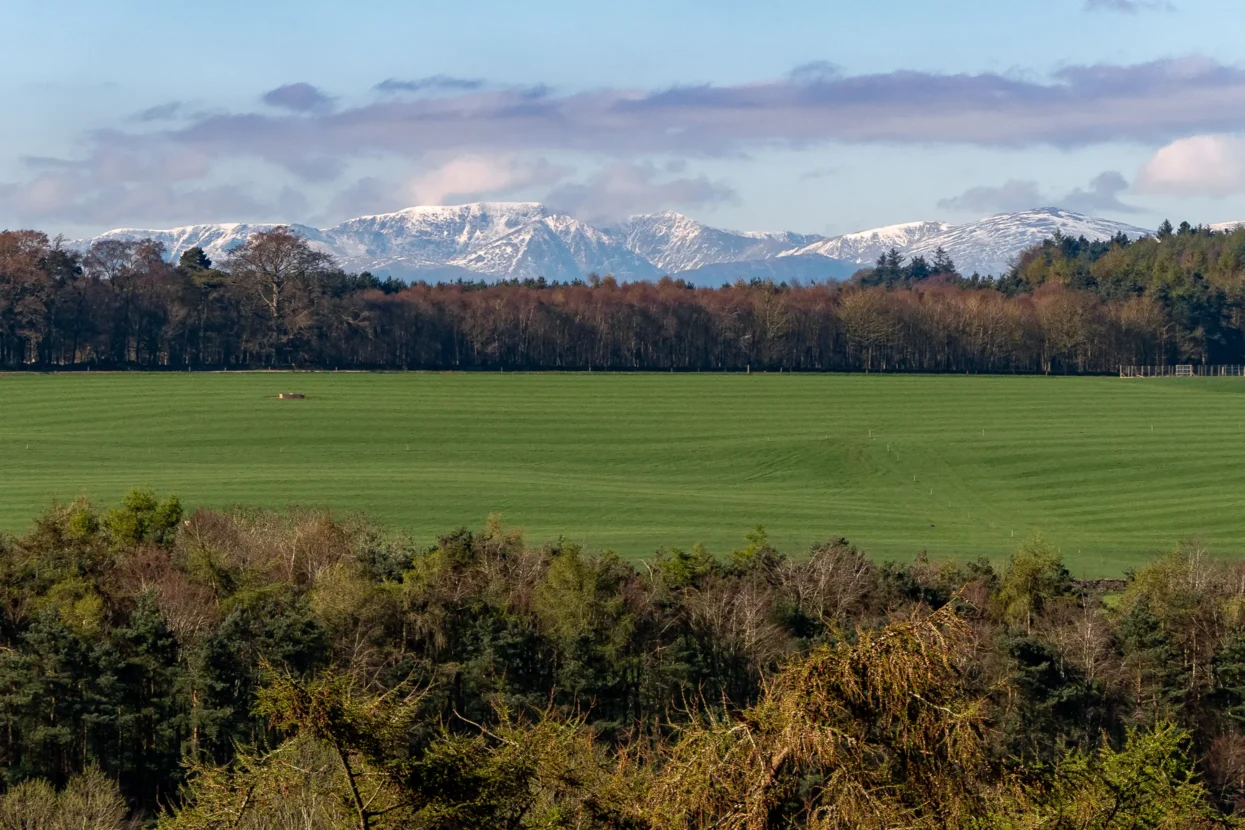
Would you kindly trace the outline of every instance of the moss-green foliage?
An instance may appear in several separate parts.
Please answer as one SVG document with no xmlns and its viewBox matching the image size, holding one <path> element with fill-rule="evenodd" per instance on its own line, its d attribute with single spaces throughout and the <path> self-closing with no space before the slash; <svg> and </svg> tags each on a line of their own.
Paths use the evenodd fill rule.
<svg viewBox="0 0 1245 830">
<path fill-rule="evenodd" d="M 1136 572 L 1110 608 L 1092 585 L 1075 581 L 1051 548 L 1025 542 L 1000 574 L 988 563 L 930 559 L 878 565 L 841 537 L 789 556 L 761 529 L 719 560 L 702 547 L 665 553 L 641 567 L 562 538 L 537 547 L 495 517 L 478 531 L 459 529 L 423 547 L 377 526 L 316 511 L 200 510 L 174 522 L 156 519 L 173 500 L 139 492 L 109 510 L 81 501 L 51 508 L 21 537 L 0 539 L 0 789 L 54 808 L 83 773 L 116 782 L 130 812 L 181 830 L 315 828 L 794 827 L 1199 827 L 1245 804 L 1242 641 L 1245 636 L 1245 565 L 1185 545 Z"/>
<path fill-rule="evenodd" d="M 185 805 L 160 823 L 165 830 L 273 826 L 296 805 L 325 821 L 324 827 L 391 828 L 756 828 L 1008 828 L 1104 829 L 1236 827 L 1237 821 L 1217 808 L 1190 760 L 1190 734 L 1167 722 L 1128 732 L 1118 746 L 1096 737 L 1066 751 L 1049 766 L 1027 768 L 990 754 L 990 695 L 964 673 L 972 629 L 947 606 L 859 635 L 855 642 L 819 647 L 785 667 L 755 705 L 734 713 L 703 712 L 648 753 L 627 745 L 605 752 L 584 720 L 547 709 L 522 720 L 499 708 L 489 726 L 473 723 L 421 733 L 428 698 L 407 686 L 372 694 L 360 689 L 359 678 L 328 673 L 307 681 L 279 672 L 259 694 L 258 710 L 289 739 L 269 752 L 241 752 L 229 766 L 194 765 Z"/>
<path fill-rule="evenodd" d="M 1070 589 L 1070 575 L 1060 554 L 1037 539 L 1023 544 L 1010 559 L 997 595 L 997 601 L 1001 607 L 1003 619 L 1012 624 L 1024 626 L 1027 633 L 1031 628 L 1033 619 L 1052 601 L 1067 595 Z"/>
<path fill-rule="evenodd" d="M 1051 828 L 1055 830 L 1119 830 L 1143 828 L 1168 828 L 1175 830 L 1237 826 L 1234 822 L 1209 806 L 1209 795 L 1188 758 L 1188 734 L 1170 723 L 1158 723 L 1150 732 L 1130 731 L 1119 750 L 1105 742 L 1095 751 L 1072 750 L 1054 766 L 1049 779 L 1015 797 L 999 799 L 1012 802 L 1002 809 L 992 809 L 980 826 L 1008 830 Z"/>
<path fill-rule="evenodd" d="M 1185 539 L 1198 538 L 1217 553 L 1245 552 L 1245 449 L 1241 378 L 1141 381 L 1099 378 L 761 375 L 687 375 L 372 374 L 11 376 L 0 379 L 0 528 L 16 533 L 55 496 L 67 503 L 83 493 L 116 504 L 136 482 L 195 507 L 319 505 L 345 513 L 360 510 L 429 544 L 452 527 L 482 527 L 491 511 L 503 511 L 506 522 L 541 540 L 564 536 L 593 550 L 613 549 L 630 562 L 652 557 L 662 545 L 692 555 L 697 542 L 721 557 L 740 547 L 745 533 L 763 524 L 772 546 L 798 550 L 815 540 L 844 536 L 874 556 L 907 559 L 924 548 L 934 558 L 1003 560 L 1037 531 L 1078 576 L 1119 576 Z M 268 399 L 288 386 L 309 396 L 300 402 Z"/>
<path fill-rule="evenodd" d="M 172 535 L 182 518 L 182 507 L 177 496 L 171 496 L 161 502 L 149 490 L 135 490 L 130 492 L 119 506 L 108 511 L 103 518 L 103 526 L 115 546 L 131 547 L 146 543 L 164 545 L 171 541 Z M 90 532 L 92 526 L 88 523 L 77 522 L 74 527 L 77 532 Z"/>
<path fill-rule="evenodd" d="M 1005 291 L 1032 290 L 1051 283 L 1093 291 L 1108 299 L 1127 299 L 1134 296 L 1150 296 L 1179 316 L 1194 312 L 1202 315 L 1201 324 L 1227 323 L 1228 319 L 1215 316 L 1215 312 L 1229 313 L 1229 301 L 1239 301 L 1245 269 L 1245 232 L 1211 233 L 1207 228 L 1184 227 L 1176 233 L 1132 241 L 1119 238 L 1103 242 L 1058 236 L 1026 251 L 1001 286 Z"/>
<path fill-rule="evenodd" d="M 88 767 L 85 771 L 71 778 L 60 792 L 43 780 L 34 779 L 18 784 L 0 797 L 0 830 L 121 830 L 126 827 L 127 807 L 114 782 L 95 767 Z"/>
</svg>

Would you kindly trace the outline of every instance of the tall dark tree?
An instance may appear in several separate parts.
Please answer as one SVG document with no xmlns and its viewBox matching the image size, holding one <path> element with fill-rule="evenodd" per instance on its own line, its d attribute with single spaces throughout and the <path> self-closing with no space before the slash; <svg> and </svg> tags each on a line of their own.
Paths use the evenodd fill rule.
<svg viewBox="0 0 1245 830">
<path fill-rule="evenodd" d="M 196 246 L 188 249 L 179 257 L 178 267 L 190 272 L 210 270 L 213 264 L 201 247 Z"/>
<path fill-rule="evenodd" d="M 932 270 L 935 275 L 954 276 L 958 274 L 954 261 L 946 250 L 940 245 L 935 251 L 932 266 Z"/>
</svg>

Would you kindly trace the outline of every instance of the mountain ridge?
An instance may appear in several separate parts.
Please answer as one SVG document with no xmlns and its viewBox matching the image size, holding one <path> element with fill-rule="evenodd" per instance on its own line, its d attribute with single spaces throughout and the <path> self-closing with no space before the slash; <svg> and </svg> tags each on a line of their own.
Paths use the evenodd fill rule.
<svg viewBox="0 0 1245 830">
<path fill-rule="evenodd" d="M 699 284 L 720 284 L 737 278 L 842 279 L 894 247 L 906 256 L 932 256 L 940 247 L 955 260 L 962 273 L 1002 274 L 1020 251 L 1056 233 L 1100 239 L 1123 233 L 1134 238 L 1149 233 L 1142 228 L 1051 207 L 991 216 L 961 225 L 935 221 L 908 222 L 833 236 L 788 232 L 737 231 L 709 226 L 675 211 L 638 215 L 612 226 L 595 226 L 536 202 L 478 202 L 451 206 L 415 206 L 392 212 L 356 217 L 329 228 L 287 225 L 318 249 L 335 257 L 343 268 L 412 280 L 440 280 L 449 275 L 475 275 L 484 279 L 537 278 L 566 281 L 606 272 L 624 280 L 652 280 L 668 274 Z M 201 247 L 213 261 L 221 261 L 251 234 L 279 227 L 273 223 L 223 223 L 190 225 L 162 230 L 119 228 L 73 244 L 83 248 L 101 239 L 153 239 L 164 244 L 173 259 L 191 247 Z"/>
</svg>

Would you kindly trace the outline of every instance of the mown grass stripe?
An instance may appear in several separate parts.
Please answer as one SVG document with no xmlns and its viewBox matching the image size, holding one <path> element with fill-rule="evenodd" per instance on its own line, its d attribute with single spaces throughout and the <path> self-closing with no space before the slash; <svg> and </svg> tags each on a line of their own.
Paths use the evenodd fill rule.
<svg viewBox="0 0 1245 830">
<path fill-rule="evenodd" d="M 1117 573 L 1182 539 L 1198 537 L 1222 552 L 1245 552 L 1245 381 L 1238 379 L 1123 381 L 1118 379 L 929 376 L 284 374 L 0 376 L 0 528 L 18 532 L 52 497 L 115 499 L 134 484 L 177 492 L 191 505 L 300 503 L 366 511 L 425 540 L 460 523 L 478 527 L 495 510 L 537 539 L 562 535 L 638 558 L 660 546 L 704 542 L 719 552 L 735 546 L 750 527 L 763 522 L 781 545 L 796 550 L 820 538 L 844 535 L 881 557 L 908 557 L 925 548 L 933 555 L 1002 557 L 1036 529 L 1066 552 L 1079 572 Z M 279 391 L 306 392 L 304 401 L 272 401 Z"/>
</svg>

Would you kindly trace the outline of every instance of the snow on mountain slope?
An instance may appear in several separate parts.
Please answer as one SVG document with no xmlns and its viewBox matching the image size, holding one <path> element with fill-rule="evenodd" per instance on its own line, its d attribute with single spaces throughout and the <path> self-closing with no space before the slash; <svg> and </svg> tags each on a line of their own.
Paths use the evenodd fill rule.
<svg viewBox="0 0 1245 830">
<path fill-rule="evenodd" d="M 633 280 L 654 279 L 662 276 L 659 270 L 652 262 L 624 246 L 615 236 L 564 214 L 554 214 L 545 218 L 544 222 L 566 247 L 577 267 L 579 277 L 592 273 L 600 275 L 611 274 L 621 279 Z"/>
<path fill-rule="evenodd" d="M 549 280 L 570 281 L 592 273 L 609 274 L 628 280 L 650 279 L 659 276 L 651 264 L 633 254 L 601 231 L 567 216 L 555 214 L 525 224 L 510 233 L 483 246 L 469 254 L 452 260 L 450 264 L 483 274 L 519 279 L 543 277 Z"/>
<path fill-rule="evenodd" d="M 658 277 L 657 269 L 609 234 L 565 215 L 551 213 L 539 203 L 478 203 L 459 206 L 414 207 L 392 213 L 360 217 L 323 230 L 297 225 L 292 230 L 314 242 L 317 248 L 333 255 L 344 269 L 422 279 L 428 274 L 467 272 L 500 277 L 534 277 L 543 275 L 550 279 L 571 279 L 591 273 L 612 273 L 627 280 Z M 231 250 L 242 245 L 250 234 L 271 230 L 275 225 L 221 224 L 161 230 L 120 229 L 97 237 L 133 240 L 149 238 L 164 243 L 173 259 L 191 247 L 201 246 L 213 261 L 223 261 Z"/>
<path fill-rule="evenodd" d="M 880 256 L 893 248 L 904 250 L 925 239 L 948 230 L 953 226 L 942 222 L 923 221 L 900 224 L 850 233 L 818 241 L 810 245 L 784 252 L 782 256 L 815 254 L 833 259 L 868 265 L 875 263 Z"/>
<path fill-rule="evenodd" d="M 569 250 L 547 224 L 538 221 L 527 223 L 503 237 L 492 241 L 468 255 L 453 260 L 450 264 L 478 273 L 505 278 L 537 278 L 543 276 L 550 280 L 564 281 L 581 276 L 580 270 Z"/>
<path fill-rule="evenodd" d="M 1239 221 L 1218 223 L 1210 225 L 1211 230 L 1218 232 L 1232 232 L 1241 228 L 1245 227 L 1245 220 Z"/>
<path fill-rule="evenodd" d="M 816 241 L 821 237 L 789 233 L 736 232 L 706 226 L 672 210 L 659 213 L 635 216 L 619 227 L 612 230 L 612 234 L 623 240 L 628 249 L 652 263 L 662 274 L 674 274 L 718 263 L 765 259 Z"/>
<path fill-rule="evenodd" d="M 85 247 L 92 242 L 106 240 L 135 241 L 150 239 L 162 243 L 174 260 L 191 247 L 201 247 L 213 262 L 223 261 L 231 251 L 245 244 L 250 235 L 272 230 L 277 225 L 232 223 L 195 225 L 164 230 L 151 230 L 127 228 L 111 230 L 87 242 L 75 243 L 77 247 Z M 311 241 L 314 247 L 327 253 L 336 253 L 332 244 L 321 230 L 301 225 L 291 225 L 292 230 Z"/>
<path fill-rule="evenodd" d="M 653 279 L 665 274 L 680 275 L 702 284 L 754 277 L 809 280 L 844 277 L 894 247 L 906 256 L 932 256 L 940 246 L 948 252 L 963 273 L 1003 274 L 1020 251 L 1057 233 L 1099 239 L 1122 233 L 1134 238 L 1148 233 L 1141 228 L 1051 208 L 999 215 L 960 225 L 926 221 L 887 226 L 830 238 L 792 233 L 737 232 L 710 227 L 673 211 L 637 216 L 616 227 L 598 228 L 535 203 L 486 202 L 458 206 L 410 208 L 396 212 L 356 218 L 324 230 L 298 225 L 291 227 L 320 250 L 332 255 L 344 269 L 412 279 L 438 280 L 472 276 L 569 280 L 592 274 L 613 274 L 623 280 Z M 193 225 L 169 230 L 117 229 L 96 239 L 154 239 L 164 244 L 173 259 L 192 246 L 201 246 L 214 261 L 221 262 L 251 234 L 275 227 L 267 224 Z M 91 241 L 74 243 L 84 249 Z M 1222 230 L 1237 223 L 1214 226 Z"/>
<path fill-rule="evenodd" d="M 939 233 L 929 236 L 901 251 L 908 257 L 920 255 L 931 259 L 940 247 L 951 256 L 961 274 L 1003 275 L 1022 250 L 1060 233 L 1072 237 L 1082 236 L 1092 240 L 1110 239 L 1121 232 L 1133 239 L 1149 234 L 1146 229 L 1114 221 L 1090 217 L 1056 208 L 1043 208 L 1028 211 L 990 216 L 975 222 L 950 227 Z"/>
<path fill-rule="evenodd" d="M 387 262 L 399 258 L 408 266 L 419 264 L 430 266 L 441 265 L 471 254 L 526 225 L 543 220 L 546 215 L 544 207 L 537 203 L 477 203 L 461 206 L 414 207 L 392 213 L 374 215 L 348 220 L 324 232 L 334 243 L 344 264 L 371 270 L 383 270 Z"/>
<path fill-rule="evenodd" d="M 978 221 L 959 225 L 931 221 L 907 223 L 856 232 L 830 238 L 787 252 L 784 256 L 817 254 L 841 261 L 855 262 L 863 266 L 873 264 L 880 255 L 894 248 L 907 257 L 921 255 L 931 260 L 940 247 L 950 255 L 961 272 L 1002 275 L 1021 251 L 1059 232 L 1067 236 L 1107 239 L 1121 232 L 1135 239 L 1149 232 L 1144 229 L 1118 222 L 1090 217 L 1056 208 L 1041 208 L 1028 211 L 990 216 Z"/>
</svg>

